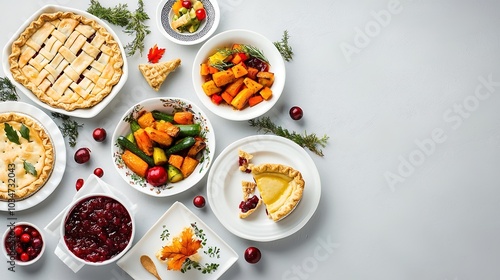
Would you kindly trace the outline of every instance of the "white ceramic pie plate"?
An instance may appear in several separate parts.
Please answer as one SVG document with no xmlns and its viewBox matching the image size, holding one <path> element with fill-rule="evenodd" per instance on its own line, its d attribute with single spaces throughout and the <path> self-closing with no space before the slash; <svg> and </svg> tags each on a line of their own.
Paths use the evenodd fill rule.
<svg viewBox="0 0 500 280">
<path fill-rule="evenodd" d="M 125 83 L 128 77 L 128 64 L 124 49 L 122 44 L 115 32 L 103 21 L 87 12 L 76 9 L 55 5 L 48 5 L 43 7 L 26 20 L 24 23 L 7 43 L 4 48 L 2 55 L 2 63 L 5 75 L 9 78 L 16 87 L 20 89 L 22 93 L 32 100 L 36 104 L 48 110 L 75 117 L 82 118 L 92 118 L 102 111 L 112 100 L 119 92 Z M 67 111 L 63 109 L 51 107 L 47 104 L 42 102 L 28 89 L 13 79 L 8 58 L 11 53 L 11 45 L 26 28 L 34 20 L 44 13 L 59 12 L 57 11 L 71 12 L 85 16 L 96 21 L 110 32 L 115 40 L 117 41 L 120 47 L 124 63 L 122 67 L 123 72 L 119 82 L 113 88 L 109 95 L 93 107 L 85 109 L 78 109 L 71 111 Z"/>
<path fill-rule="evenodd" d="M 32 207 L 40 203 L 44 200 L 56 189 L 60 182 L 64 173 L 66 165 L 66 149 L 64 139 L 58 127 L 50 117 L 42 111 L 34 106 L 26 103 L 10 101 L 11 102 L 0 102 L 0 113 L 9 112 L 19 112 L 27 115 L 38 121 L 45 129 L 48 134 L 49 134 L 55 148 L 55 163 L 50 178 L 43 187 L 34 194 L 26 199 L 13 202 L 13 205 L 16 211 L 24 210 Z M 0 211 L 10 211 L 8 202 L 0 201 Z"/>
<path fill-rule="evenodd" d="M 241 139 L 226 147 L 215 160 L 209 173 L 207 184 L 207 192 L 209 204 L 217 218 L 229 231 L 238 236 L 249 240 L 260 241 L 272 241 L 287 237 L 299 230 L 307 223 L 316 210 L 320 200 L 321 192 L 321 183 L 319 173 L 314 162 L 304 149 L 286 138 L 270 135 L 257 135 Z M 253 181 L 252 175 L 240 171 L 238 165 L 238 152 L 239 148 L 253 155 L 252 163 L 256 165 L 266 163 L 277 163 L 287 165 L 301 172 L 305 181 L 305 187 L 302 199 L 293 211 L 288 216 L 277 222 L 273 222 L 265 213 L 265 205 L 261 205 L 252 215 L 245 219 L 239 219 L 239 205 L 243 197 L 241 185 L 242 180 Z"/>
<path fill-rule="evenodd" d="M 217 279 L 236 262 L 238 258 L 238 254 L 198 217 L 183 204 L 179 202 L 175 202 L 157 221 L 147 232 L 116 264 L 135 279 L 154 279 L 154 277 L 141 266 L 140 259 L 141 255 L 148 255 L 152 259 L 156 266 L 158 272 L 162 279 L 174 280 L 210 280 Z M 155 256 L 156 252 L 167 244 L 167 240 L 162 241 L 160 236 L 166 229 L 170 233 L 169 242 L 175 236 L 179 235 L 185 227 L 189 227 L 191 223 L 196 223 L 196 226 L 206 234 L 206 245 L 197 251 L 201 258 L 199 263 L 216 263 L 220 265 L 217 270 L 211 273 L 203 274 L 195 269 L 191 269 L 185 273 L 178 271 L 167 270 L 167 265 L 159 261 Z M 204 252 L 211 248 L 218 247 L 220 250 L 219 258 L 213 257 Z"/>
</svg>

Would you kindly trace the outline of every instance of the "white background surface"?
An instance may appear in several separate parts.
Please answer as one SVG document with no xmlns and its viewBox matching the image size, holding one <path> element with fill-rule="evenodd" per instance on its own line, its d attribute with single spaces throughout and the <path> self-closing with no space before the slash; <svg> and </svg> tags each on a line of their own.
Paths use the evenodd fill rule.
<svg viewBox="0 0 500 280">
<path fill-rule="evenodd" d="M 111 141 L 96 144 L 90 136 L 94 128 L 103 127 L 111 134 L 118 119 L 128 107 L 143 99 L 156 96 L 178 96 L 198 102 L 191 83 L 191 65 L 199 46 L 178 46 L 162 38 L 153 21 L 157 2 L 146 0 L 146 10 L 153 19 L 149 22 L 152 32 L 146 39 L 146 48 L 156 44 L 167 49 L 164 59 L 182 58 L 182 66 L 169 77 L 159 93 L 151 90 L 137 69 L 137 64 L 146 62 L 146 56 L 129 57 L 129 79 L 122 91 L 101 114 L 89 120 L 77 119 L 84 126 L 75 148 L 68 147 L 67 168 L 61 184 L 51 196 L 35 208 L 17 213 L 18 219 L 35 223 L 42 228 L 68 204 L 75 192 L 75 180 L 88 176 L 96 166 L 105 170 L 104 181 L 118 186 L 139 204 L 137 241 L 174 201 L 181 201 L 196 213 L 240 254 L 240 260 L 220 279 L 377 279 L 444 280 L 499 279 L 500 241 L 500 193 L 498 182 L 500 178 L 500 130 L 499 125 L 500 87 L 498 83 L 488 89 L 481 85 L 481 77 L 500 82 L 500 22 L 498 1 L 402 0 L 392 7 L 389 0 L 311 1 L 220 0 L 222 19 L 217 32 L 239 27 L 258 32 L 277 42 L 286 28 L 290 33 L 295 60 L 286 63 L 287 77 L 284 93 L 276 106 L 267 114 L 277 123 L 294 130 L 328 134 L 331 138 L 322 158 L 311 153 L 322 178 L 322 198 L 317 212 L 304 228 L 288 238 L 270 243 L 250 242 L 232 235 L 218 222 L 208 206 L 201 210 L 194 208 L 190 200 L 196 195 L 206 193 L 205 179 L 189 192 L 169 198 L 153 199 L 128 187 L 115 171 L 110 156 Z M 0 273 L 4 279 L 130 279 L 117 265 L 97 268 L 85 267 L 76 275 L 52 254 L 57 240 L 47 239 L 48 246 L 42 261 L 31 267 L 16 267 L 16 273 L 8 272 L 6 263 L 2 262 Z M 25 19 L 47 3 L 87 9 L 89 1 L 54 0 L 34 1 L 0 1 L 0 43 L 2 47 Z M 218 154 L 233 141 L 257 132 L 246 123 L 226 121 L 208 112 L 216 133 Z M 264 255 L 258 265 L 248 265 L 242 257 L 246 246 L 258 246 Z M 87 165 L 77 165 L 72 158 L 74 151 L 83 145 L 91 148 L 93 157 Z M 306 112 L 302 121 L 294 122 L 288 116 L 288 109 L 297 103 Z M 127 2 L 134 9 L 136 0 L 102 1 L 105 7 Z M 433 133 L 438 142 L 423 151 L 417 143 L 429 143 Z M 401 177 L 392 188 L 385 178 L 388 173 Z M 382 24 L 375 20 L 382 10 L 392 11 Z M 131 39 L 115 26 L 123 44 Z M 1 212 L 0 219 L 7 225 L 7 215 Z M 476 88 L 481 87 L 479 98 L 475 97 Z M 363 39 L 365 29 L 372 35 Z M 356 52 L 346 55 L 346 48 Z M 21 100 L 29 103 L 28 98 L 21 96 Z"/>
</svg>

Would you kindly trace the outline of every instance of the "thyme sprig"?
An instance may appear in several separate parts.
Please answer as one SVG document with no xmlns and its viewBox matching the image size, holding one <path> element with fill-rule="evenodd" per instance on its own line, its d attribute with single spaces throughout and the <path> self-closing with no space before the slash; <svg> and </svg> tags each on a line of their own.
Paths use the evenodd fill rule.
<svg viewBox="0 0 500 280">
<path fill-rule="evenodd" d="M 17 101 L 19 97 L 16 91 L 15 87 L 9 79 L 10 78 L 4 77 L 0 77 L 0 101 Z"/>
<path fill-rule="evenodd" d="M 269 64 L 269 62 L 262 51 L 254 46 L 241 44 L 238 48 L 221 48 L 216 51 L 223 57 L 229 57 L 234 54 L 240 53 L 244 53 L 249 56 L 257 58 Z M 216 61 L 210 62 L 210 66 L 216 68 L 221 71 L 229 68 L 235 65 L 229 61 L 226 61 L 217 59 Z"/>
<path fill-rule="evenodd" d="M 325 148 L 329 138 L 326 134 L 320 137 L 313 133 L 309 134 L 305 132 L 301 134 L 294 131 L 290 131 L 287 129 L 273 123 L 269 117 L 263 117 L 261 118 L 252 119 L 248 121 L 251 127 L 255 127 L 260 131 L 262 131 L 267 134 L 268 133 L 272 133 L 279 136 L 289 139 L 296 143 L 300 146 L 308 149 L 316 154 L 320 156 L 324 156 L 323 152 L 318 146 Z"/>
<path fill-rule="evenodd" d="M 285 61 L 289 62 L 289 61 L 293 60 L 293 53 L 294 55 L 292 48 L 289 44 L 288 39 L 289 39 L 289 35 L 287 30 L 285 30 L 282 37 L 281 41 L 273 42 L 273 43 L 280 53 L 285 60 Z"/>
<path fill-rule="evenodd" d="M 134 55 L 137 51 L 142 55 L 144 48 L 144 42 L 146 35 L 150 34 L 149 26 L 145 25 L 146 20 L 150 19 L 148 15 L 144 10 L 144 5 L 143 0 L 138 0 L 138 8 L 133 12 L 129 11 L 127 4 L 119 4 L 114 7 L 104 7 L 96 0 L 91 0 L 91 4 L 86 11 L 112 24 L 124 27 L 124 32 L 129 35 L 135 36 L 132 42 L 128 43 L 125 47 L 126 55 L 130 56 Z"/>
<path fill-rule="evenodd" d="M 69 143 L 70 147 L 72 147 L 76 146 L 77 140 L 79 134 L 78 129 L 84 125 L 82 124 L 78 124 L 76 121 L 72 120 L 69 116 L 59 113 L 52 112 L 52 116 L 55 118 L 61 119 L 62 121 L 62 125 L 58 126 L 62 133 L 65 138 L 68 138 Z"/>
</svg>

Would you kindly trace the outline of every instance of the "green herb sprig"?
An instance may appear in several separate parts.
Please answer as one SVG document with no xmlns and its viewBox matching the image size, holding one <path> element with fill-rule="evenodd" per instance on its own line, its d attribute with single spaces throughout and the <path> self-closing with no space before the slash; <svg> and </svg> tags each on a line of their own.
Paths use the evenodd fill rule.
<svg viewBox="0 0 500 280">
<path fill-rule="evenodd" d="M 9 79 L 10 78 L 4 77 L 0 77 L 0 101 L 17 101 L 19 97 L 16 91 L 15 87 Z"/>
<path fill-rule="evenodd" d="M 302 134 L 292 131 L 291 132 L 287 129 L 273 123 L 269 117 L 263 117 L 261 118 L 252 119 L 248 121 L 250 126 L 255 127 L 260 131 L 262 131 L 265 133 L 272 133 L 278 136 L 286 138 L 293 141 L 302 147 L 307 148 L 311 151 L 320 156 L 324 156 L 323 152 L 318 146 L 325 148 L 328 141 L 329 136 L 325 135 L 319 138 L 315 133 L 308 134 L 306 131 Z"/>
<path fill-rule="evenodd" d="M 285 60 L 285 61 L 289 62 L 289 61 L 293 60 L 293 53 L 294 55 L 292 48 L 289 44 L 288 39 L 289 39 L 289 35 L 287 30 L 285 30 L 282 37 L 281 41 L 273 42 L 273 43 L 280 53 Z"/>
<path fill-rule="evenodd" d="M 37 172 L 36 169 L 33 164 L 30 163 L 25 160 L 23 160 L 23 167 L 26 172 L 34 176 L 37 176 Z"/>
<path fill-rule="evenodd" d="M 150 19 L 148 15 L 144 10 L 144 5 L 143 0 L 138 0 L 138 8 L 133 12 L 129 11 L 127 4 L 119 4 L 114 7 L 104 7 L 96 0 L 91 0 L 91 4 L 86 11 L 112 24 L 124 27 L 124 32 L 129 35 L 135 36 L 132 42 L 128 43 L 125 47 L 126 55 L 130 56 L 134 55 L 137 51 L 142 55 L 144 48 L 144 41 L 146 36 L 151 32 L 149 28 L 145 23 L 146 20 Z"/>
<path fill-rule="evenodd" d="M 240 53 L 244 53 L 249 56 L 257 58 L 267 63 L 269 63 L 268 59 L 265 56 L 263 52 L 259 49 L 253 46 L 249 45 L 240 45 L 240 48 L 221 48 L 216 51 L 225 57 L 228 57 L 234 54 Z M 235 64 L 227 61 L 218 60 L 218 61 L 211 63 L 209 65 L 222 71 L 231 67 Z"/>
<path fill-rule="evenodd" d="M 77 140 L 79 133 L 78 129 L 84 126 L 82 125 L 84 124 L 80 124 L 73 120 L 68 116 L 60 113 L 57 113 L 53 112 L 52 115 L 55 118 L 61 119 L 62 121 L 62 125 L 58 126 L 62 133 L 65 138 L 68 138 L 69 143 L 70 147 L 72 147 L 76 146 Z"/>
</svg>

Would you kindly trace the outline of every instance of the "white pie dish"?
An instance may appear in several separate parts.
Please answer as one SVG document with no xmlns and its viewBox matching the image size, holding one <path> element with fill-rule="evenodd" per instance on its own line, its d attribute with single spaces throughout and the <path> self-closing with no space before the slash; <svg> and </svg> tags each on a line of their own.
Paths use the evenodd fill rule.
<svg viewBox="0 0 500 280">
<path fill-rule="evenodd" d="M 118 94 L 128 78 L 128 64 L 125 52 L 121 42 L 116 34 L 108 24 L 96 17 L 84 11 L 67 7 L 55 5 L 46 5 L 36 12 L 24 22 L 7 43 L 3 49 L 2 58 L 3 69 L 5 74 L 20 91 L 37 105 L 48 110 L 70 116 L 81 118 L 92 118 L 101 112 L 113 99 Z M 60 108 L 53 107 L 41 101 L 28 89 L 14 79 L 10 70 L 9 55 L 11 54 L 12 44 L 29 25 L 33 21 L 37 19 L 42 13 L 48 13 L 59 12 L 57 11 L 67 12 L 71 12 L 82 15 L 86 17 L 94 20 L 104 27 L 113 37 L 119 45 L 123 59 L 122 73 L 119 81 L 107 96 L 97 104 L 90 108 L 80 109 L 76 109 L 72 111 L 68 111 Z"/>
<path fill-rule="evenodd" d="M 193 45 L 201 43 L 210 37 L 217 29 L 220 21 L 220 10 L 217 1 L 213 0 L 200 0 L 204 5 L 206 12 L 206 18 L 202 21 L 198 30 L 192 33 L 181 33 L 173 29 L 170 25 L 173 17 L 172 6 L 177 0 L 163 0 L 158 3 L 156 14 L 157 26 L 161 34 L 174 43 L 182 45 Z"/>
<path fill-rule="evenodd" d="M 258 117 L 266 113 L 274 106 L 281 96 L 284 87 L 286 75 L 286 71 L 284 61 L 281 55 L 272 42 L 262 35 L 252 31 L 239 29 L 225 31 L 216 35 L 202 45 L 197 54 L 194 60 L 192 70 L 192 76 L 193 84 L 196 94 L 203 105 L 215 114 L 226 119 L 236 121 L 244 121 Z M 274 73 L 275 77 L 275 81 L 271 87 L 273 94 L 271 98 L 253 107 L 248 107 L 241 110 L 235 110 L 232 106 L 225 104 L 216 105 L 212 102 L 210 97 L 206 95 L 202 88 L 205 79 L 200 75 L 200 65 L 206 61 L 210 55 L 214 54 L 218 49 L 231 46 L 234 44 L 245 44 L 253 46 L 262 51 L 264 55 L 269 61 L 270 67 L 269 71 Z"/>
</svg>

